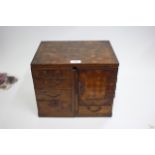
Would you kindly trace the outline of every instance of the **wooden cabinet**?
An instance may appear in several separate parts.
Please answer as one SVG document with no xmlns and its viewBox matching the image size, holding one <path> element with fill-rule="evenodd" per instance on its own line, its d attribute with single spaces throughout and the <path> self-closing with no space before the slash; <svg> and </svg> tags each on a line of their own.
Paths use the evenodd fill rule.
<svg viewBox="0 0 155 155">
<path fill-rule="evenodd" d="M 115 94 L 115 90 L 117 77 L 118 65 L 118 61 L 115 55 L 109 42 L 107 41 L 55 41 L 47 42 L 41 42 L 37 52 L 31 64 L 32 75 L 33 79 L 39 116 L 112 116 L 112 111 L 113 99 Z"/>
</svg>

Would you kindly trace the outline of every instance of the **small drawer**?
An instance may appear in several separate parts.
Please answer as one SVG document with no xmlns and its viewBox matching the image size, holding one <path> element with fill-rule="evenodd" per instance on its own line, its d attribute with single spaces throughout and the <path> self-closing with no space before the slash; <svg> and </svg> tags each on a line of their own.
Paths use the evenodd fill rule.
<svg viewBox="0 0 155 155">
<path fill-rule="evenodd" d="M 37 90 L 38 89 L 49 89 L 53 90 L 58 89 L 71 89 L 73 85 L 72 83 L 74 82 L 70 79 L 47 79 L 43 78 L 41 79 L 35 79 L 34 84 Z"/>
<path fill-rule="evenodd" d="M 72 91 L 70 91 L 64 90 L 66 91 L 58 90 L 54 91 L 42 90 L 38 90 L 40 91 L 36 91 L 37 95 L 37 102 L 39 110 L 39 114 L 43 116 L 57 116 L 55 115 L 59 114 L 59 116 L 64 116 L 68 114 L 72 114 Z"/>
<path fill-rule="evenodd" d="M 70 90 L 52 90 L 44 89 L 46 90 L 41 89 L 43 90 L 36 90 L 37 100 L 48 101 L 52 100 L 53 99 L 57 99 L 65 101 L 69 101 L 71 99 L 72 95 L 72 91 Z"/>
<path fill-rule="evenodd" d="M 60 70 L 52 69 L 43 69 L 41 70 L 33 70 L 32 73 L 34 78 L 39 79 L 47 79 L 45 80 L 50 79 L 50 80 L 53 79 L 71 79 L 72 75 L 72 74 L 71 70 L 67 69 L 69 70 L 65 69 L 67 70 L 59 69 Z"/>
<path fill-rule="evenodd" d="M 112 110 L 112 106 L 108 105 L 104 106 L 79 106 L 78 109 L 78 115 L 83 116 L 111 116 L 112 115 L 111 110 Z"/>
<path fill-rule="evenodd" d="M 39 116 L 43 116 L 48 117 L 53 116 L 57 117 L 57 116 L 61 117 L 62 116 L 73 116 L 72 103 L 70 102 L 60 101 L 62 102 L 54 101 L 56 103 L 52 103 L 52 106 L 49 100 L 49 102 L 47 101 L 38 101 L 38 112 Z M 54 104 L 56 105 L 53 105 Z"/>
</svg>

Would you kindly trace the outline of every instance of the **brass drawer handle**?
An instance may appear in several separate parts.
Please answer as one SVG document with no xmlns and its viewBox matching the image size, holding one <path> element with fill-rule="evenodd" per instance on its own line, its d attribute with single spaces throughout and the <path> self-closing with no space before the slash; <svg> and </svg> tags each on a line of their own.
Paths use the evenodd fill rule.
<svg viewBox="0 0 155 155">
<path fill-rule="evenodd" d="M 88 110 L 92 112 L 97 112 L 101 110 L 101 106 L 93 106 L 94 107 L 96 108 L 94 109 L 91 108 L 92 106 L 87 106 Z"/>
</svg>

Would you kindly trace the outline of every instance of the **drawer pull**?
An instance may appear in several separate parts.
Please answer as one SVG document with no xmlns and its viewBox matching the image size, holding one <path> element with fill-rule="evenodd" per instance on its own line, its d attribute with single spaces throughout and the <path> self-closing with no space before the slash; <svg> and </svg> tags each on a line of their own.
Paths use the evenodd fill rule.
<svg viewBox="0 0 155 155">
<path fill-rule="evenodd" d="M 56 98 L 60 96 L 61 96 L 61 94 L 58 94 L 54 95 L 46 95 L 52 98 Z"/>
<path fill-rule="evenodd" d="M 53 99 L 47 104 L 51 107 L 59 107 L 60 105 L 60 101 L 57 99 Z"/>
<path fill-rule="evenodd" d="M 92 106 L 95 107 L 95 109 L 91 108 L 93 107 L 91 106 L 87 106 L 88 110 L 92 112 L 97 112 L 101 110 L 101 106 Z"/>
</svg>

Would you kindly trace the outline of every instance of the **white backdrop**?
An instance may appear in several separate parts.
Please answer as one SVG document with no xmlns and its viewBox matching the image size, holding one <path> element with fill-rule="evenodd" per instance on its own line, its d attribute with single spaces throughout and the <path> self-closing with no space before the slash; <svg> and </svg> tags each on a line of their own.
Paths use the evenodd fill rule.
<svg viewBox="0 0 155 155">
<path fill-rule="evenodd" d="M 0 27 L 0 72 L 5 72 L 18 77 L 19 81 L 9 90 L 0 90 L 0 128 L 155 128 L 155 27 Z M 30 68 L 30 64 L 33 57 L 41 40 L 110 40 L 120 63 L 115 100 L 114 98 L 113 117 L 109 118 L 102 117 L 100 118 L 40 118 L 37 115 L 37 109 L 34 92 Z"/>
</svg>

